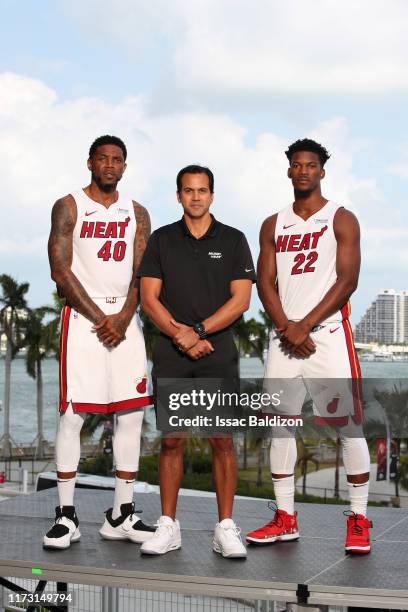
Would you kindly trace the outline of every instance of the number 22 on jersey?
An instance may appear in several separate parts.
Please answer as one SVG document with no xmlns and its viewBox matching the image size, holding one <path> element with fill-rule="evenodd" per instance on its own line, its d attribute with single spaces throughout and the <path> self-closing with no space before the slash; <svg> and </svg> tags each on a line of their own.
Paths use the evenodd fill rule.
<svg viewBox="0 0 408 612">
<path fill-rule="evenodd" d="M 291 275 L 314 272 L 315 268 L 313 264 L 317 261 L 318 257 L 318 253 L 316 251 L 312 251 L 306 256 L 302 251 L 295 256 L 294 261 L 295 263 L 291 271 Z M 307 262 L 303 269 L 302 267 L 305 262 Z"/>
</svg>

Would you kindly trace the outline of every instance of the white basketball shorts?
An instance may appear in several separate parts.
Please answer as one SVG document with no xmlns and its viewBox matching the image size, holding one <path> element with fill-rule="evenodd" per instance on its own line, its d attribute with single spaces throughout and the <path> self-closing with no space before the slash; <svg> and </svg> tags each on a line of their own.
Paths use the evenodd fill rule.
<svg viewBox="0 0 408 612">
<path fill-rule="evenodd" d="M 96 333 L 92 331 L 93 323 L 69 306 L 64 306 L 61 317 L 60 366 L 60 412 L 65 412 L 70 402 L 74 412 L 111 413 L 126 410 L 142 409 L 153 402 L 151 387 L 148 378 L 145 345 L 139 316 L 135 314 L 126 330 L 126 339 L 114 348 L 106 348 L 99 340 Z M 126 298 L 92 298 L 106 315 L 120 312 Z"/>
<path fill-rule="evenodd" d="M 315 423 L 320 425 L 343 426 L 348 425 L 350 415 L 357 426 L 362 422 L 361 373 L 357 355 L 355 349 L 350 321 L 346 319 L 339 322 L 328 323 L 312 332 L 310 336 L 316 346 L 316 352 L 307 358 L 301 358 L 285 353 L 281 348 L 279 335 L 275 331 L 271 332 L 265 375 L 264 389 L 270 394 L 278 392 L 280 396 L 280 404 L 267 412 L 273 412 L 281 415 L 300 416 L 307 391 L 312 398 Z"/>
</svg>

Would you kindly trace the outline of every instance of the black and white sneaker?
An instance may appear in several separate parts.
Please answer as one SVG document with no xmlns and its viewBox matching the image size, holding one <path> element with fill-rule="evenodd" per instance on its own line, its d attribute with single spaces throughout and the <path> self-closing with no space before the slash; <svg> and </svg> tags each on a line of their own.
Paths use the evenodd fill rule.
<svg viewBox="0 0 408 612">
<path fill-rule="evenodd" d="M 46 534 L 43 539 L 43 548 L 61 549 L 65 549 L 69 548 L 71 543 L 79 541 L 81 535 L 79 529 L 79 523 L 76 515 L 74 506 L 57 506 L 55 510 L 56 512 L 56 516 L 55 521 L 52 527 Z"/>
<path fill-rule="evenodd" d="M 123 540 L 127 539 L 136 543 L 143 543 L 152 537 L 155 532 L 155 527 L 144 524 L 140 518 L 134 512 L 134 503 L 121 504 L 121 515 L 115 519 L 112 518 L 112 508 L 107 510 L 105 520 L 103 525 L 99 532 L 104 539 L 113 540 Z"/>
</svg>

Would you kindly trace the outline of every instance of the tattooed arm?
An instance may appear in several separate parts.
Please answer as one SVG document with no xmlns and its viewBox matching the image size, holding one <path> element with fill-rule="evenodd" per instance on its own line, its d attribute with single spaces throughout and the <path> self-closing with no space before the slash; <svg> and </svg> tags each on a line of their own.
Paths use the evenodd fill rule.
<svg viewBox="0 0 408 612">
<path fill-rule="evenodd" d="M 51 276 L 57 285 L 58 294 L 66 299 L 67 303 L 93 323 L 99 323 L 105 316 L 103 312 L 91 299 L 80 282 L 71 270 L 73 247 L 73 231 L 75 226 L 77 214 L 76 205 L 72 196 L 66 196 L 55 203 L 52 210 L 51 229 L 48 245 L 48 249 L 51 272 Z"/>
<path fill-rule="evenodd" d="M 117 314 L 108 316 L 95 327 L 99 339 L 107 346 L 116 346 L 119 342 L 125 338 L 126 330 L 136 310 L 139 300 L 139 281 L 137 274 L 151 231 L 150 219 L 148 211 L 142 206 L 136 202 L 133 202 L 134 209 L 137 225 L 135 236 L 134 245 L 133 272 L 126 300 L 121 311 Z"/>
</svg>

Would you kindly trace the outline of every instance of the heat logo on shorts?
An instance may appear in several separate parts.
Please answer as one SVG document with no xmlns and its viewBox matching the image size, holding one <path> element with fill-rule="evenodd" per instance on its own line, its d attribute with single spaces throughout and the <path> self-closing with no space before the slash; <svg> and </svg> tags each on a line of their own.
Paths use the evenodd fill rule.
<svg viewBox="0 0 408 612">
<path fill-rule="evenodd" d="M 147 387 L 147 377 L 143 377 L 141 381 L 136 385 L 136 389 L 138 393 L 142 394 L 146 393 Z"/>
</svg>

